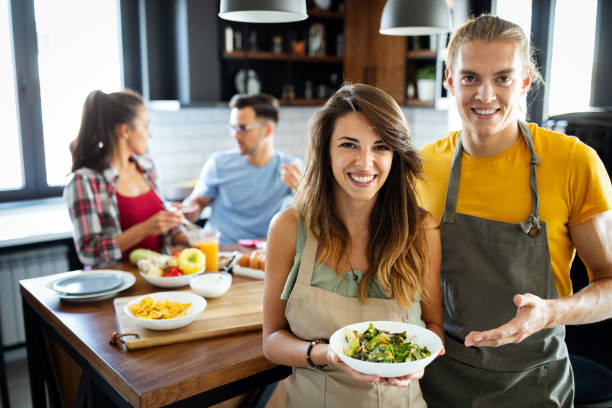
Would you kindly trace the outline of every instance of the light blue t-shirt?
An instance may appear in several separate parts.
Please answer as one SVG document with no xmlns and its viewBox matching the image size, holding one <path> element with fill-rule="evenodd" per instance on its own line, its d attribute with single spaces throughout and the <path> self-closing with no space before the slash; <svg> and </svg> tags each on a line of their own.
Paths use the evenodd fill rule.
<svg viewBox="0 0 612 408">
<path fill-rule="evenodd" d="M 293 193 L 281 180 L 282 163 L 289 164 L 297 159 L 279 152 L 275 152 L 271 160 L 265 165 L 261 167 L 254 166 L 247 161 L 245 156 L 241 155 L 236 150 L 219 152 L 213 155 L 204 165 L 192 196 L 202 196 L 212 198 L 211 215 L 205 226 L 207 230 L 213 229 L 221 232 L 220 245 L 235 243 L 240 239 L 263 238 L 267 236 L 270 221 L 275 214 L 292 203 Z"/>
</svg>

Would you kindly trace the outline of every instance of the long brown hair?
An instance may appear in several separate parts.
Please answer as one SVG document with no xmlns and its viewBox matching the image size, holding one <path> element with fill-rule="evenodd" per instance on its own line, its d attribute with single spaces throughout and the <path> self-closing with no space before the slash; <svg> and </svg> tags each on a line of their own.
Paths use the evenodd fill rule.
<svg viewBox="0 0 612 408">
<path fill-rule="evenodd" d="M 420 157 L 413 145 L 405 118 L 398 104 L 385 92 L 372 86 L 361 84 L 346 84 L 332 96 L 322 108 L 311 118 L 305 172 L 296 193 L 295 207 L 298 214 L 318 240 L 324 260 L 328 257 L 336 262 L 336 269 L 345 256 L 350 258 L 351 236 L 336 211 L 336 205 L 333 192 L 335 180 L 331 170 L 329 147 L 336 121 L 342 116 L 352 112 L 357 112 L 363 115 L 393 153 L 392 165 L 387 179 L 380 190 L 375 204 L 370 215 L 368 252 L 369 266 L 360 283 L 358 296 L 361 301 L 367 300 L 367 289 L 372 279 L 377 278 L 384 290 L 403 305 L 408 305 L 418 296 L 423 295 L 426 260 L 426 240 L 423 228 L 423 214 L 417 203 L 415 179 L 420 176 L 422 167 Z"/>
<path fill-rule="evenodd" d="M 113 154 L 117 139 L 116 126 L 123 124 L 133 125 L 133 121 L 137 117 L 139 108 L 145 105 L 141 96 L 132 90 L 128 90 L 107 94 L 97 89 L 88 95 L 83 107 L 81 123 L 77 138 L 71 144 L 70 148 L 73 160 L 72 171 L 85 167 L 101 171 L 108 167 Z"/>
</svg>

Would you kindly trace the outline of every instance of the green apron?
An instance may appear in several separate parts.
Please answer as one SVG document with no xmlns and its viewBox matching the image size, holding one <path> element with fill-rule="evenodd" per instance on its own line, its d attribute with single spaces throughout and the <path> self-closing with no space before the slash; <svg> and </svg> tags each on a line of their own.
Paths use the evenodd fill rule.
<svg viewBox="0 0 612 408">
<path fill-rule="evenodd" d="M 446 337 L 446 355 L 438 358 L 425 371 L 425 376 L 421 382 L 423 394 L 430 407 L 571 407 L 573 403 L 573 377 L 564 340 L 565 334 L 564 326 L 541 330 L 517 344 L 510 344 L 499 347 L 464 347 L 464 339 L 469 332 L 489 330 L 502 325 L 514 317 L 517 309 L 512 299 L 515 294 L 531 293 L 545 299 L 558 298 L 550 260 L 546 226 L 539 218 L 539 201 L 535 166 L 540 162 L 534 150 L 530 129 L 522 122 L 518 122 L 531 156 L 530 182 L 532 201 L 532 211 L 527 220 L 516 224 L 485 219 L 456 212 L 461 167 L 462 143 L 459 135 L 452 162 L 443 215 L 440 225 L 442 241 L 442 263 L 441 268 L 444 326 Z"/>
</svg>

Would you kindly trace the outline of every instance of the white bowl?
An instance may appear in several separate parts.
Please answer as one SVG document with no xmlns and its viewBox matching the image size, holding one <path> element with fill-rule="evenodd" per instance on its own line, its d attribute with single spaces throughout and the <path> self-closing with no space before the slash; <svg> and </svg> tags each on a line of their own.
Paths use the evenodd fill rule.
<svg viewBox="0 0 612 408">
<path fill-rule="evenodd" d="M 206 298 L 213 298 L 221 296 L 230 288 L 232 281 L 232 275 L 226 272 L 213 272 L 209 273 L 206 273 L 195 278 L 188 282 L 193 291 Z"/>
<path fill-rule="evenodd" d="M 442 343 L 439 337 L 433 332 L 425 328 L 415 325 L 403 322 L 385 321 L 368 321 L 352 324 L 344 327 L 334 332 L 330 338 L 330 345 L 339 358 L 350 367 L 359 372 L 366 374 L 371 374 L 386 378 L 404 376 L 416 371 L 426 366 L 434 360 L 442 349 Z M 393 333 L 399 333 L 406 331 L 407 339 L 421 347 L 427 347 L 431 354 L 429 357 L 414 361 L 397 363 L 377 362 L 364 361 L 347 356 L 343 352 L 343 346 L 348 348 L 348 345 L 345 334 L 347 330 L 356 330 L 361 333 L 368 329 L 370 322 L 376 329 L 389 331 Z"/>
<path fill-rule="evenodd" d="M 189 292 L 177 291 L 175 292 L 158 292 L 140 296 L 127 303 L 124 308 L 124 311 L 131 320 L 138 325 L 153 330 L 171 330 L 186 326 L 196 320 L 202 313 L 206 306 L 206 300 L 200 296 Z M 143 298 L 149 296 L 155 301 L 161 301 L 168 300 L 173 302 L 188 303 L 192 304 L 188 307 L 186 316 L 167 319 L 146 319 L 135 317 L 128 307 L 133 304 L 138 304 Z"/>
<path fill-rule="evenodd" d="M 156 277 L 145 274 L 141 270 L 140 274 L 146 281 L 155 286 L 165 288 L 173 288 L 185 286 L 189 284 L 190 280 L 204 273 L 205 267 L 203 269 L 197 272 L 192 274 L 176 276 L 166 277 Z"/>
</svg>

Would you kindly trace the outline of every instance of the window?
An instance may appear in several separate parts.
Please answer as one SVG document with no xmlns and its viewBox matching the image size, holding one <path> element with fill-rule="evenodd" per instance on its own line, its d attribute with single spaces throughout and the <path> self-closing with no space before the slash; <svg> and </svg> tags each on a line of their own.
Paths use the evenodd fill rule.
<svg viewBox="0 0 612 408">
<path fill-rule="evenodd" d="M 96 88 L 107 93 L 121 89 L 121 78 L 117 3 L 110 1 L 88 0 L 63 0 L 59 1 L 35 0 L 35 13 L 38 44 L 38 62 L 40 83 L 47 184 L 52 185 L 61 185 L 70 169 L 72 160 L 67 146 L 77 135 L 80 123 L 82 105 L 88 93 Z"/>
<path fill-rule="evenodd" d="M 68 148 L 69 142 L 76 137 L 80 123 L 83 102 L 90 91 L 98 89 L 108 92 L 122 89 L 121 50 L 119 20 L 119 1 L 79 0 L 0 0 L 0 57 L 12 64 L 2 64 L 0 84 L 10 92 L 0 92 L 0 115 L 9 118 L 9 124 L 4 126 L 0 151 L 0 169 L 3 175 L 0 185 L 0 201 L 42 197 L 58 195 L 71 167 L 71 158 Z"/>
<path fill-rule="evenodd" d="M 589 110 L 590 102 L 594 47 L 597 4 L 597 0 L 584 0 L 577 2 L 570 0 L 557 0 L 555 13 L 551 71 L 550 76 L 548 103 L 548 115 L 553 115 L 571 112 L 581 112 Z"/>
<path fill-rule="evenodd" d="M 21 157 L 21 146 L 19 134 L 17 105 L 16 101 L 15 74 L 13 63 L 1 63 L 0 68 L 0 89 L 4 90 L 0 94 L 0 114 L 3 118 L 2 123 L 3 130 L 0 136 L 1 143 L 0 154 L 0 173 L 2 177 L 0 181 L 0 190 L 21 188 L 24 182 L 23 169 Z M 10 20 L 8 9 L 8 0 L 0 0 L 0 40 L 0 60 L 14 62 L 11 37 Z"/>
<path fill-rule="evenodd" d="M 531 33 L 531 21 L 532 15 L 531 11 L 532 5 L 532 0 L 496 0 L 494 10 L 496 10 L 495 14 L 501 18 L 512 22 L 520 26 L 523 31 L 528 35 Z"/>
</svg>

